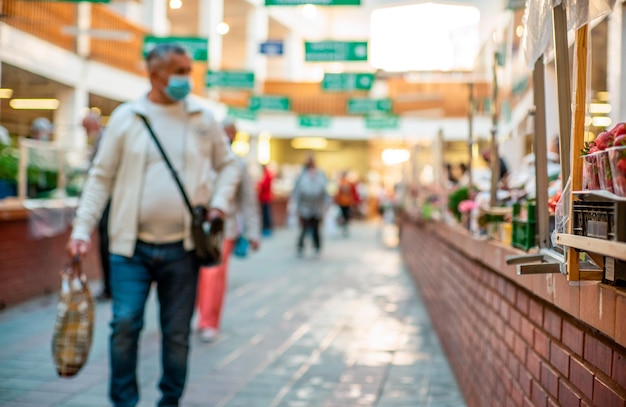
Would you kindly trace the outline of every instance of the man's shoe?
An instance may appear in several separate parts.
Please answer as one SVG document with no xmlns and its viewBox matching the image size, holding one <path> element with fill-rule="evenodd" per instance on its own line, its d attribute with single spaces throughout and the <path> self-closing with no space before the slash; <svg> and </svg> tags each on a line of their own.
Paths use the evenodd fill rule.
<svg viewBox="0 0 626 407">
<path fill-rule="evenodd" d="M 200 331 L 200 337 L 203 342 L 212 342 L 216 339 L 218 332 L 216 329 L 210 328 L 205 328 Z"/>
</svg>

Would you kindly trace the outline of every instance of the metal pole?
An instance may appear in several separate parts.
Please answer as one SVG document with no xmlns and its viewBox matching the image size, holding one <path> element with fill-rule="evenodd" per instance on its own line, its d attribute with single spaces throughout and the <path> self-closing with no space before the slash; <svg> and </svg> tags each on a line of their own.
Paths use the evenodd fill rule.
<svg viewBox="0 0 626 407">
<path fill-rule="evenodd" d="M 554 42 L 556 67 L 559 127 L 561 167 L 561 173 L 563 185 L 567 184 L 571 171 L 570 153 L 571 133 L 571 94 L 569 56 L 567 33 L 567 24 L 565 6 L 565 2 L 561 2 L 559 5 L 553 8 Z"/>
<path fill-rule="evenodd" d="M 533 86 L 534 108 L 533 114 L 534 120 L 534 137 L 533 137 L 535 160 L 536 188 L 537 227 L 539 239 L 539 248 L 549 248 L 549 232 L 548 193 L 547 158 L 546 114 L 545 97 L 545 74 L 543 60 L 543 55 L 536 61 L 533 72 Z"/>
<path fill-rule="evenodd" d="M 469 99 L 468 100 L 468 150 L 469 150 L 467 167 L 468 175 L 468 188 L 471 188 L 472 184 L 472 169 L 473 147 L 474 143 L 473 136 L 473 120 L 475 108 L 474 94 L 473 89 L 473 83 L 469 83 L 468 86 Z"/>
<path fill-rule="evenodd" d="M 493 79 L 492 100 L 491 106 L 492 122 L 490 146 L 491 187 L 490 190 L 490 206 L 495 207 L 497 203 L 497 194 L 500 169 L 500 162 L 498 153 L 497 136 L 497 130 L 498 112 L 497 108 L 498 86 L 497 76 L 498 54 L 496 51 L 494 54 L 492 72 Z"/>
</svg>

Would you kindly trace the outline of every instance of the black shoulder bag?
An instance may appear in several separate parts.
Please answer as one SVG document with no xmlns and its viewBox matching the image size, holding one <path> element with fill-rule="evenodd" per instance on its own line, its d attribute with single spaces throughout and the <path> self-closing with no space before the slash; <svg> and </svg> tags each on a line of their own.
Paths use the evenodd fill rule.
<svg viewBox="0 0 626 407">
<path fill-rule="evenodd" d="M 195 254 L 200 265 L 205 266 L 215 265 L 221 263 L 221 251 L 224 233 L 224 222 L 221 218 L 216 218 L 209 222 L 207 218 L 208 209 L 202 205 L 198 205 L 193 207 L 175 170 L 160 143 L 146 117 L 140 114 L 138 114 L 146 126 L 180 190 L 185 203 L 191 215 L 192 222 L 191 225 L 192 238 L 195 246 Z"/>
</svg>

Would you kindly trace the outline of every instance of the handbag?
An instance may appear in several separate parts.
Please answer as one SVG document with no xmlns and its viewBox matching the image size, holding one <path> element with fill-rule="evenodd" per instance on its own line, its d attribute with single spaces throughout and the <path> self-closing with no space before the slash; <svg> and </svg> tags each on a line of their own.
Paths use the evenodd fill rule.
<svg viewBox="0 0 626 407">
<path fill-rule="evenodd" d="M 192 206 L 178 175 L 157 137 L 145 116 L 138 114 L 144 123 L 171 173 L 183 197 L 185 204 L 191 215 L 191 232 L 195 247 L 194 251 L 196 258 L 201 266 L 210 266 L 219 264 L 221 261 L 221 252 L 224 235 L 224 221 L 220 218 L 216 218 L 210 221 L 207 220 L 208 208 L 202 205 Z"/>
<path fill-rule="evenodd" d="M 94 314 L 94 303 L 84 275 L 81 268 L 80 258 L 77 257 L 64 267 L 61 273 L 61 286 L 59 300 L 57 307 L 56 317 L 52 340 L 52 354 L 58 375 L 65 378 L 72 377 L 76 375 L 86 363 L 89 354 L 93 336 Z"/>
</svg>

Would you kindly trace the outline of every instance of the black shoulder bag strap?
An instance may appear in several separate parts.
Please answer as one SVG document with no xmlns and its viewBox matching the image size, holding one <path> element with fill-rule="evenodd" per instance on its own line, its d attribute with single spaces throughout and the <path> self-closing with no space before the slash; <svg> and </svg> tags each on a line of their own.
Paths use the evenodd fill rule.
<svg viewBox="0 0 626 407">
<path fill-rule="evenodd" d="M 191 215 L 193 216 L 194 210 L 181 182 L 176 171 L 172 165 L 167 155 L 152 128 L 148 120 L 145 116 L 141 114 L 137 114 L 143 121 L 162 156 L 180 190 L 183 197 L 186 205 Z"/>
</svg>

